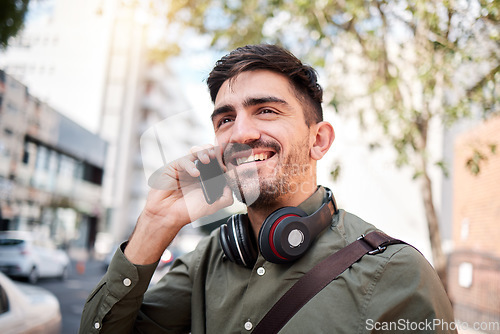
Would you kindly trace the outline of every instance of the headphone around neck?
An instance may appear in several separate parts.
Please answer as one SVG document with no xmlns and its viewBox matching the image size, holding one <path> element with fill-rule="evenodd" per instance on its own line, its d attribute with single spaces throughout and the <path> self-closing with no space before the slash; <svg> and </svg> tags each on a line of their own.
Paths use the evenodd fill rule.
<svg viewBox="0 0 500 334">
<path fill-rule="evenodd" d="M 261 253 L 267 261 L 279 264 L 288 263 L 300 258 L 308 249 L 320 232 L 331 224 L 332 216 L 338 212 L 334 196 L 330 189 L 324 187 L 327 195 L 326 200 L 313 214 L 309 215 L 297 207 L 286 207 L 276 210 L 266 218 L 259 232 L 258 245 Z M 237 214 L 230 217 L 227 222 L 221 226 L 219 240 L 225 256 L 231 261 L 249 268 L 253 267 L 258 257 L 256 240 L 251 236 L 250 223 L 247 214 Z"/>
</svg>

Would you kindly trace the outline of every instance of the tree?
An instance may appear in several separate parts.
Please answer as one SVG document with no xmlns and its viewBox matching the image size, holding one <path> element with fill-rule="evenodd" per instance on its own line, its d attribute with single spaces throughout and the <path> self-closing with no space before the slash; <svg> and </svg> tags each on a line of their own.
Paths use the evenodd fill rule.
<svg viewBox="0 0 500 334">
<path fill-rule="evenodd" d="M 25 16 L 27 12 L 28 8 L 29 0 L 2 0 L 0 3 L 0 49 L 6 48 L 8 44 L 9 38 L 16 35 L 23 26 Z"/>
<path fill-rule="evenodd" d="M 335 107 L 337 111 L 356 110 L 362 125 L 369 116 L 380 126 L 381 131 L 397 152 L 396 164 L 414 169 L 414 176 L 421 184 L 421 191 L 427 219 L 434 265 L 446 287 L 446 258 L 443 252 L 437 214 L 432 196 L 432 183 L 428 171 L 434 165 L 447 169 L 443 161 L 431 161 L 429 154 L 429 126 L 434 119 L 449 125 L 478 111 L 484 115 L 499 111 L 500 30 L 498 23 L 500 16 L 500 2 L 496 0 L 455 1 L 451 0 L 422 1 L 416 0 L 339 0 L 307 1 L 303 0 L 223 0 L 208 2 L 200 0 L 174 0 L 169 16 L 170 20 L 212 36 L 212 45 L 223 50 L 246 44 L 266 42 L 282 44 L 304 59 L 328 72 L 335 68 L 336 75 L 329 76 L 325 96 L 329 95 L 327 103 Z M 358 84 L 355 90 L 344 82 L 341 78 L 356 78 Z"/>
</svg>

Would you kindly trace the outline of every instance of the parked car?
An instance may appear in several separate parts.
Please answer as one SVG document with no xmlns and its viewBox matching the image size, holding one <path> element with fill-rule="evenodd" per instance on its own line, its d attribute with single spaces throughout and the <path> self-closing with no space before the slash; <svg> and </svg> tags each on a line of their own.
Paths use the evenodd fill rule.
<svg viewBox="0 0 500 334">
<path fill-rule="evenodd" d="M 66 278 L 68 273 L 70 262 L 69 258 L 65 251 L 56 248 L 50 240 L 37 238 L 30 232 L 11 231 L 0 232 L 0 270 L 8 276 L 26 278 L 31 283 L 36 283 L 40 277 L 58 277 L 62 279 Z"/>
<path fill-rule="evenodd" d="M 0 331 L 4 334 L 26 334 L 30 333 L 45 334 L 55 334 L 60 333 L 62 319 L 59 302 L 53 294 L 43 288 L 23 283 L 14 282 L 0 272 Z"/>
<path fill-rule="evenodd" d="M 170 266 L 171 266 L 173 262 L 180 254 L 176 248 L 174 247 L 168 247 L 164 252 L 161 257 L 157 267 L 151 279 L 150 284 L 150 285 L 154 285 L 157 284 L 160 279 L 170 270 Z"/>
</svg>

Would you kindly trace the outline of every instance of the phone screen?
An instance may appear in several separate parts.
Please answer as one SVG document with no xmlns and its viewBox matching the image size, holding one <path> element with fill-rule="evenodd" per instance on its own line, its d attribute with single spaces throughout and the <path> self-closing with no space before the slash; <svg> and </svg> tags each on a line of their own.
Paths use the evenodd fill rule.
<svg viewBox="0 0 500 334">
<path fill-rule="evenodd" d="M 197 168 L 200 172 L 199 178 L 204 195 L 206 200 L 209 205 L 213 203 L 222 196 L 225 187 L 227 183 L 224 174 L 223 170 L 219 164 L 217 159 L 212 159 L 209 164 L 205 164 L 197 160 L 195 164 Z"/>
</svg>

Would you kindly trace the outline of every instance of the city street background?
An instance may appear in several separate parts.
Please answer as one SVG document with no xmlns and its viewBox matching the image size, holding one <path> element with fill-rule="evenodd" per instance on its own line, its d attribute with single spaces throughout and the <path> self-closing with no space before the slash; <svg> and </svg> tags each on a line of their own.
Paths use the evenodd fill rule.
<svg viewBox="0 0 500 334">
<path fill-rule="evenodd" d="M 42 278 L 37 284 L 55 293 L 61 304 L 64 334 L 76 332 L 85 298 L 104 273 L 101 261 L 129 236 L 144 205 L 148 190 L 148 178 L 165 164 L 187 154 L 193 145 L 216 144 L 210 118 L 213 107 L 205 81 L 216 60 L 233 48 L 248 43 L 281 43 L 318 70 L 320 83 L 324 89 L 324 117 L 335 128 L 336 138 L 328 154 L 318 164 L 318 183 L 333 189 L 338 205 L 393 236 L 416 246 L 440 273 L 454 307 L 456 320 L 500 323 L 500 159 L 500 10 L 498 1 L 298 1 L 262 1 L 66 0 L 5 0 L 0 7 L 5 14 L 0 51 L 0 230 L 26 230 L 49 240 L 72 256 L 68 280 Z M 176 256 L 192 250 L 201 237 L 220 225 L 228 216 L 245 211 L 244 205 L 235 204 L 182 230 L 172 249 Z M 4 271 L 16 269 L 6 258 L 0 258 Z"/>
<path fill-rule="evenodd" d="M 41 279 L 37 285 L 50 291 L 57 297 L 60 303 L 62 318 L 62 324 L 61 333 L 68 334 L 77 334 L 79 328 L 81 316 L 85 301 L 93 289 L 102 277 L 105 271 L 104 266 L 102 261 L 91 259 L 84 264 L 72 261 L 68 278 L 63 281 L 56 278 L 49 278 Z M 80 269 L 76 269 L 79 265 Z"/>
</svg>

